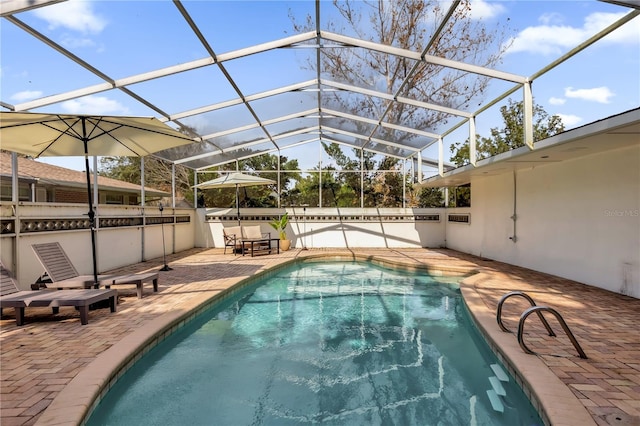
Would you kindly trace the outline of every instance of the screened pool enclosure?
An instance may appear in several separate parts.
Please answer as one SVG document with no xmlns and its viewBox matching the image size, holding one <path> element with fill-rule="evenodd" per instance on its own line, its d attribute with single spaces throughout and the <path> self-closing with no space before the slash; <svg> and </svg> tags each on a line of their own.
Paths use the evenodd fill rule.
<svg viewBox="0 0 640 426">
<path fill-rule="evenodd" d="M 554 78 L 567 78 L 561 69 L 574 61 L 582 74 L 601 72 L 581 65 L 595 61 L 589 50 L 593 45 L 637 26 L 638 3 L 621 1 L 597 2 L 602 20 L 582 26 L 581 33 L 544 56 L 531 54 L 526 64 L 514 59 L 511 52 L 521 50 L 526 29 L 537 25 L 539 16 L 508 10 L 500 3 L 455 1 L 363 2 L 294 1 L 234 2 L 215 1 L 94 2 L 26 1 L 13 0 L 2 3 L 2 110 L 6 111 L 153 116 L 194 139 L 192 144 L 152 154 L 173 168 L 195 171 L 195 180 L 173 182 L 172 192 L 191 192 L 194 185 L 217 176 L 212 170 L 242 171 L 275 180 L 277 184 L 251 196 L 258 207 L 312 206 L 317 207 L 420 207 L 418 186 L 426 177 L 443 176 L 455 167 L 449 160 L 452 144 L 469 142 L 468 163 L 476 166 L 478 137 L 501 125 L 500 108 L 515 102 L 521 106 L 521 141 L 532 150 L 538 123 L 534 119 L 535 104 L 541 103 L 551 112 L 547 89 Z M 544 2 L 544 8 L 553 14 L 558 2 Z M 588 7 L 590 2 L 570 2 L 569 8 Z M 631 90 L 639 84 L 631 81 Z"/>
</svg>

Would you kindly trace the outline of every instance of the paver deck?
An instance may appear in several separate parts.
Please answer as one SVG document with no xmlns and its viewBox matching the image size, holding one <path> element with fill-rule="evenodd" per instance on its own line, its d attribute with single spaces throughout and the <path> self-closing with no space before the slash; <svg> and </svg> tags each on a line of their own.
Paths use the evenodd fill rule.
<svg viewBox="0 0 640 426">
<path fill-rule="evenodd" d="M 534 378 L 545 375 L 533 372 L 534 379 L 527 382 L 541 399 L 548 399 L 545 406 L 554 424 L 576 424 L 579 416 L 573 416 L 562 398 L 548 396 L 546 387 L 562 387 L 561 391 L 575 395 L 588 416 L 598 425 L 640 425 L 640 300 L 609 292 L 553 276 L 448 250 L 407 249 L 295 250 L 252 258 L 223 254 L 223 249 L 193 249 L 166 257 L 173 270 L 160 273 L 159 292 L 138 300 L 135 285 L 119 287 L 119 311 L 110 315 L 108 308 L 90 311 L 90 324 L 81 327 L 76 310 L 62 307 L 56 316 L 47 308 L 29 309 L 27 324 L 17 328 L 12 311 L 5 312 L 0 323 L 0 422 L 3 426 L 42 424 L 77 424 L 88 409 L 84 402 L 96 391 L 110 368 L 118 366 L 123 353 L 127 363 L 126 353 L 135 349 L 141 340 L 148 340 L 163 322 L 174 321 L 186 312 L 247 277 L 299 257 L 330 255 L 352 257 L 358 255 L 410 266 L 431 265 L 441 270 L 449 268 L 479 272 L 465 280 L 465 297 L 470 294 L 470 310 L 484 311 L 485 326 L 496 337 L 495 344 L 517 354 L 514 364 L 527 371 L 529 364 L 542 366 L 558 383 L 548 385 Z M 527 320 L 526 342 L 539 355 L 525 355 L 518 347 L 515 335 L 500 332 L 493 318 L 500 296 L 512 290 L 522 290 L 531 295 L 539 305 L 548 305 L 561 313 L 589 358 L 581 360 L 555 320 L 549 321 L 559 337 L 549 337 L 534 315 Z M 520 313 L 528 306 L 525 301 L 514 298 L 505 303 L 503 317 L 506 325 L 515 330 Z M 161 258 L 108 272 L 108 273 L 156 272 L 164 263 Z"/>
</svg>

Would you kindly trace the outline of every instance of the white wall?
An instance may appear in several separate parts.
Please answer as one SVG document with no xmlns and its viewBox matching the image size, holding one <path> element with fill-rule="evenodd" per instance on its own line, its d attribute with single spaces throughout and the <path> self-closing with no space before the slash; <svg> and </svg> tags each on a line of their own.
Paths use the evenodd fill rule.
<svg viewBox="0 0 640 426">
<path fill-rule="evenodd" d="M 22 232 L 3 234 L 0 243 L 0 254 L 4 265 L 17 277 L 20 288 L 26 290 L 43 274 L 44 270 L 30 246 L 36 243 L 59 242 L 80 274 L 89 275 L 93 273 L 92 262 L 91 235 L 89 229 L 57 229 L 40 232 Z M 98 273 L 163 256 L 163 246 L 162 227 L 159 223 L 147 226 L 109 227 L 98 228 L 96 235 L 97 259 Z M 86 219 L 86 204 L 21 203 L 14 208 L 12 204 L 3 202 L 0 207 L 3 219 L 24 220 L 42 220 L 57 219 L 61 220 L 73 218 Z M 194 240 L 197 219 L 193 209 L 177 209 L 165 208 L 163 215 L 191 216 L 189 222 L 163 225 L 166 255 L 195 247 Z M 98 217 L 103 219 L 152 216 L 158 217 L 160 213 L 155 207 L 123 206 L 113 206 L 99 205 Z"/>
<path fill-rule="evenodd" d="M 472 208 L 462 210 L 471 212 L 471 225 L 447 223 L 447 246 L 457 250 L 560 276 L 609 290 L 640 298 L 640 147 L 632 147 L 558 163 L 541 165 L 537 167 L 516 172 L 517 202 L 516 243 L 509 239 L 513 234 L 514 177 L 512 172 L 492 177 L 472 179 Z"/>
<path fill-rule="evenodd" d="M 242 209 L 241 216 L 250 217 L 270 216 L 288 211 L 290 219 L 286 237 L 292 241 L 292 247 L 323 248 L 348 248 L 371 247 L 375 248 L 440 247 L 445 246 L 445 209 L 414 209 L 390 208 L 386 209 L 308 208 L 304 211 L 299 208 L 277 210 L 273 209 Z M 207 209 L 206 213 L 201 211 L 202 216 L 208 215 L 208 220 L 201 233 L 197 236 L 196 243 L 199 247 L 224 247 L 222 228 L 237 225 L 236 221 L 221 221 L 216 219 L 216 215 L 236 214 L 225 209 Z M 263 232 L 271 232 L 272 237 L 277 237 L 277 232 L 264 220 L 252 220 L 242 219 L 242 225 L 260 225 Z M 413 221 L 415 215 L 440 214 L 440 222 Z"/>
</svg>

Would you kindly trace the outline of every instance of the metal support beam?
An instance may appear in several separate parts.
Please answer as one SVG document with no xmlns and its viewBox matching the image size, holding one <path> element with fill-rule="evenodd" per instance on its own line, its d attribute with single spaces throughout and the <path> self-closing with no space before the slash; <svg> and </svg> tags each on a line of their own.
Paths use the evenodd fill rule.
<svg viewBox="0 0 640 426">
<path fill-rule="evenodd" d="M 140 204 L 143 208 L 145 205 L 145 200 L 146 196 L 145 191 L 145 162 L 144 157 L 140 157 L 140 161 L 141 183 L 141 202 Z"/>
<path fill-rule="evenodd" d="M 171 185 L 172 191 L 172 205 L 171 203 L 172 208 L 176 208 L 176 182 L 175 171 L 176 171 L 175 167 L 176 167 L 175 163 L 172 163 L 171 168 L 172 166 L 172 172 L 171 170 L 172 176 L 172 181 Z"/>
<path fill-rule="evenodd" d="M 3 0 L 0 4 L 0 16 L 7 16 L 18 13 L 24 12 L 48 5 L 58 3 L 66 0 Z"/>
<path fill-rule="evenodd" d="M 438 172 L 440 176 L 444 176 L 444 146 L 443 139 L 439 137 L 438 142 Z"/>
<path fill-rule="evenodd" d="M 402 208 L 406 208 L 406 185 L 407 175 L 406 164 L 406 160 L 402 160 L 402 184 L 403 182 L 402 189 Z"/>
<path fill-rule="evenodd" d="M 281 209 L 281 157 L 281 153 L 279 147 L 277 150 L 277 195 L 278 193 L 277 202 L 277 207 Z"/>
<path fill-rule="evenodd" d="M 476 137 L 476 126 L 475 117 L 471 117 L 469 120 L 469 158 L 470 162 L 475 168 L 477 165 L 477 149 L 476 142 L 477 144 Z"/>
<path fill-rule="evenodd" d="M 17 153 L 13 152 L 11 154 L 12 176 L 12 201 L 16 206 L 19 201 L 19 177 L 18 160 Z"/>
<path fill-rule="evenodd" d="M 194 207 L 197 208 L 197 197 L 198 187 L 197 189 L 198 181 L 198 171 L 194 171 L 194 180 L 193 193 Z"/>
<path fill-rule="evenodd" d="M 364 165 L 364 149 L 360 149 L 360 172 L 361 170 L 360 177 L 361 188 L 360 193 L 361 191 L 360 198 L 360 208 L 364 208 L 364 172 L 365 174 Z"/>
<path fill-rule="evenodd" d="M 531 82 L 528 82 L 523 85 L 523 101 L 524 105 L 523 112 L 524 117 L 523 118 L 523 139 L 526 145 L 530 150 L 534 149 L 533 119 L 533 100 Z"/>
</svg>

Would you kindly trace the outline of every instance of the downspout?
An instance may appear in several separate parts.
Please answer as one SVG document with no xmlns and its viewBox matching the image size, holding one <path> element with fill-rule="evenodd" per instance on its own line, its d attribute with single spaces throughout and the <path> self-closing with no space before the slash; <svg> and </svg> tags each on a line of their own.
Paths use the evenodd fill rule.
<svg viewBox="0 0 640 426">
<path fill-rule="evenodd" d="M 517 219 L 517 187 L 516 172 L 514 169 L 513 174 L 513 214 L 510 218 L 512 219 L 513 223 L 513 235 L 509 238 L 513 243 L 517 243 L 516 225 Z"/>
</svg>

